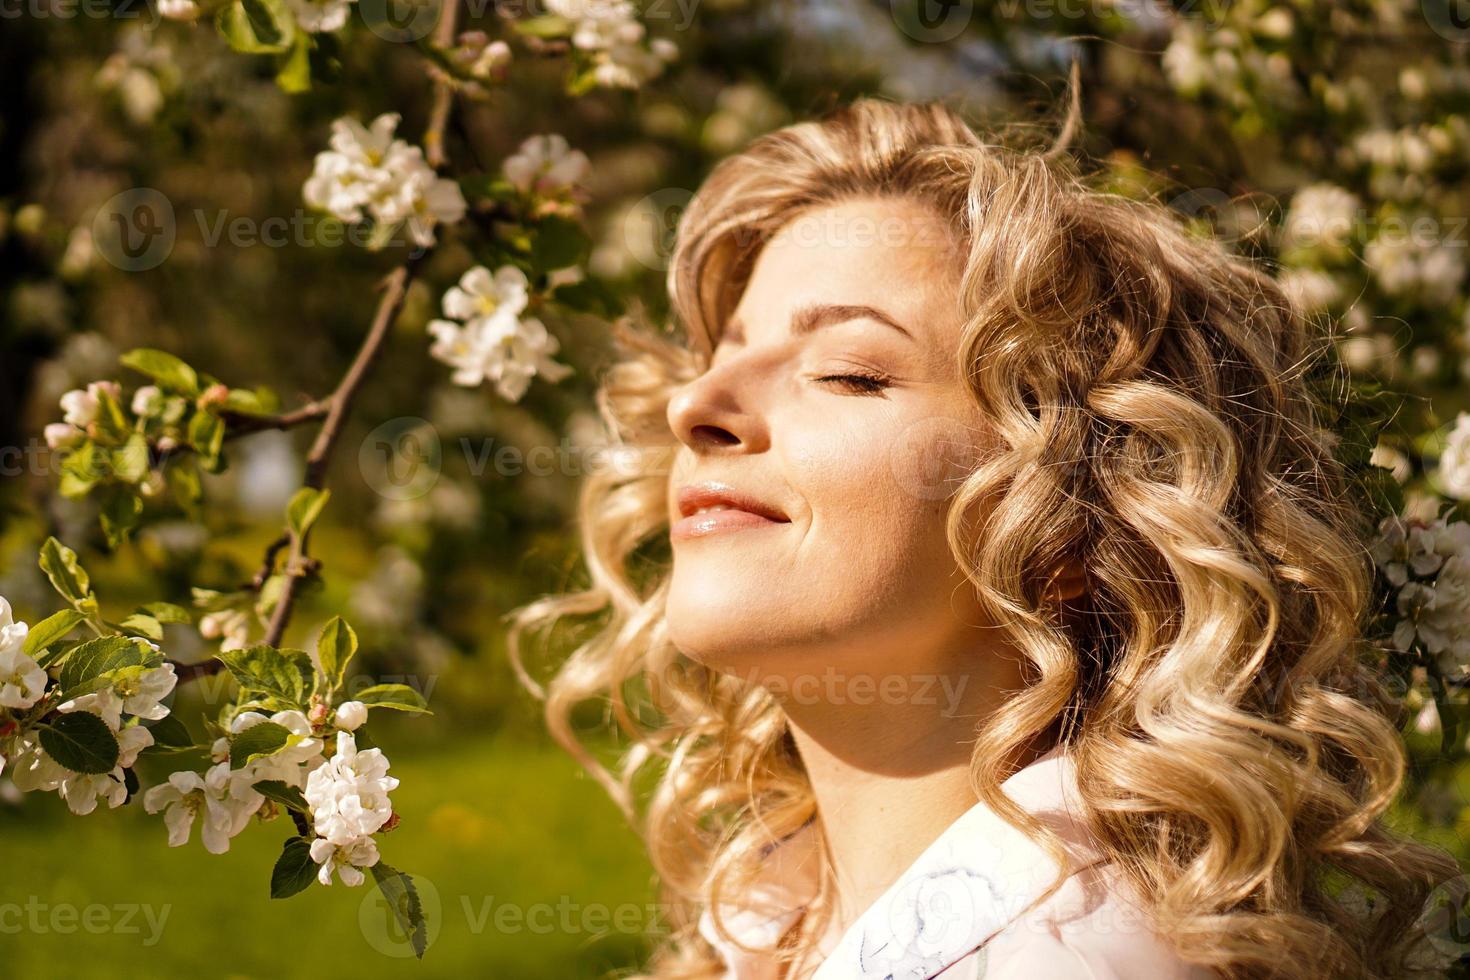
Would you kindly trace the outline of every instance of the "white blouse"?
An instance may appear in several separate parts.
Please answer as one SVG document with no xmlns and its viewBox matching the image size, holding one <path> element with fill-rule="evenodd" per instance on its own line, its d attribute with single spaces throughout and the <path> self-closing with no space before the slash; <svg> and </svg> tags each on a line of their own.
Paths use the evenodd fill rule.
<svg viewBox="0 0 1470 980">
<path fill-rule="evenodd" d="M 1012 775 L 1001 786 L 1005 793 L 1062 837 L 1069 856 L 1069 875 L 1059 890 L 1029 913 L 1021 914 L 1055 879 L 1059 867 L 1042 848 L 979 801 L 952 823 L 840 937 L 820 950 L 824 957 L 812 980 L 930 980 L 979 980 L 1215 980 L 1214 971 L 1182 961 L 1153 930 L 1131 886 L 1103 856 L 1080 819 L 1073 758 L 1059 746 Z M 725 980 L 778 980 L 778 965 L 768 951 L 816 893 L 814 839 L 809 829 L 802 829 L 772 848 L 758 885 L 739 906 L 722 906 L 725 927 L 745 944 L 768 952 L 748 953 L 718 935 L 709 909 L 700 917 L 699 931 L 726 959 Z"/>
</svg>

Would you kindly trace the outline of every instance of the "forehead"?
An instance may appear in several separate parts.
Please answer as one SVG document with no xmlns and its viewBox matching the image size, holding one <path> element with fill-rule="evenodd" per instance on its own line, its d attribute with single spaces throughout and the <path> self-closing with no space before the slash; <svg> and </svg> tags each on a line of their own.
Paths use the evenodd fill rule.
<svg viewBox="0 0 1470 980">
<path fill-rule="evenodd" d="M 897 197 L 861 197 L 804 211 L 781 228 L 760 251 L 735 313 L 755 333 L 763 327 L 784 331 L 788 318 L 785 312 L 813 302 L 871 305 L 883 310 L 917 335 L 958 331 L 959 317 L 957 298 L 963 253 L 943 219 L 924 204 Z"/>
</svg>

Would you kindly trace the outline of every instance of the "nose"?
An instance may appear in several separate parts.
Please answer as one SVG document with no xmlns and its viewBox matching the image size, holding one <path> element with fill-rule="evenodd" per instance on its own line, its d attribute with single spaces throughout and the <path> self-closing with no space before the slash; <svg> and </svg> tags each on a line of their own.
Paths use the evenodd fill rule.
<svg viewBox="0 0 1470 980">
<path fill-rule="evenodd" d="M 769 447 L 769 432 L 764 418 L 754 407 L 753 392 L 741 384 L 738 374 L 728 369 L 734 365 L 728 361 L 726 365 L 714 367 L 681 387 L 668 402 L 667 417 L 673 433 L 683 444 L 699 454 L 745 454 L 762 452 Z"/>
</svg>

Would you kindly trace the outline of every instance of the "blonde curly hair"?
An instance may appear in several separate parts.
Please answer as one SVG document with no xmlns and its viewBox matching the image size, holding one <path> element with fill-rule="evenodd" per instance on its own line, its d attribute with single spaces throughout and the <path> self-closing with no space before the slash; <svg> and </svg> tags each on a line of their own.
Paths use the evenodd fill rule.
<svg viewBox="0 0 1470 980">
<path fill-rule="evenodd" d="M 600 780 L 639 829 L 674 915 L 646 975 L 660 978 L 721 976 L 721 959 L 696 928 L 700 910 L 740 897 L 772 844 L 820 816 L 780 705 L 763 688 L 692 662 L 671 645 L 665 624 L 668 455 L 675 443 L 665 412 L 673 389 L 699 373 L 747 282 L 760 247 L 799 212 L 859 196 L 892 195 L 927 204 L 958 233 L 963 329 L 957 372 L 1003 445 L 963 478 L 949 506 L 948 543 L 990 614 L 1025 655 L 1033 683 L 978 726 L 971 776 L 978 797 L 1057 855 L 1060 843 L 1000 791 L 1001 765 L 1040 733 L 1055 730 L 1074 754 L 1087 823 L 1181 956 L 1230 977 L 1389 977 L 1403 974 L 1412 930 L 1434 885 L 1460 872 L 1448 854 L 1389 831 L 1383 817 L 1406 775 L 1395 702 L 1384 690 L 1365 630 L 1373 594 L 1368 517 L 1353 498 L 1308 380 L 1326 347 L 1269 274 L 1184 228 L 1168 208 L 1093 189 L 1065 156 L 989 144 L 945 106 L 862 99 L 817 120 L 771 132 L 717 165 L 681 217 L 668 276 L 669 296 L 688 343 L 623 326 L 624 358 L 604 379 L 598 407 L 623 456 L 586 480 L 579 509 L 589 587 L 536 601 L 513 615 L 510 652 L 522 679 L 543 697 L 550 732 Z M 567 617 L 592 624 L 543 689 L 524 668 L 524 638 Z M 610 767 L 580 737 L 573 710 L 600 701 L 627 742 Z M 1082 602 L 1053 604 L 1037 572 L 1071 559 L 1085 567 L 1090 587 Z M 810 916 L 829 915 L 833 876 L 825 865 Z M 656 779 L 644 807 L 634 786 L 645 773 Z"/>
</svg>

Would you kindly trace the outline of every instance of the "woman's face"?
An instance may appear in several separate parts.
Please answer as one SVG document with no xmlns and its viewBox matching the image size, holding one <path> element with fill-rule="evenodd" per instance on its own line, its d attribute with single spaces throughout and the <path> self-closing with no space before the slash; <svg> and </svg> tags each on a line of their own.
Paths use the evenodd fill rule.
<svg viewBox="0 0 1470 980">
<path fill-rule="evenodd" d="M 717 344 L 708 371 L 676 392 L 667 414 L 680 444 L 670 484 L 673 573 L 666 615 L 672 639 L 685 654 L 717 668 L 792 676 L 842 668 L 882 674 L 939 669 L 974 644 L 974 627 L 987 625 L 945 542 L 947 498 L 980 444 L 982 421 L 960 382 L 956 365 L 961 322 L 957 301 L 961 255 L 941 220 L 919 204 L 896 198 L 863 198 L 809 212 L 787 224 L 760 252 L 747 288 Z"/>
</svg>

